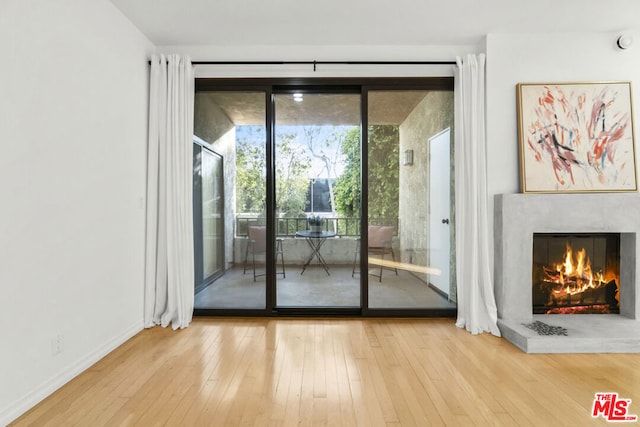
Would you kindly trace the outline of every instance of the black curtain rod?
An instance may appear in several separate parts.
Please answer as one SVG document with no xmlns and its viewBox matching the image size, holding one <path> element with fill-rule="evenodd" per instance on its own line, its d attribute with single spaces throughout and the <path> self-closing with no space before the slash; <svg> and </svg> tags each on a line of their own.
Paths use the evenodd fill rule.
<svg viewBox="0 0 640 427">
<path fill-rule="evenodd" d="M 334 65 L 338 64 L 351 65 L 455 65 L 456 61 L 192 61 L 192 65 L 290 65 Z"/>
<path fill-rule="evenodd" d="M 453 65 L 457 63 L 454 61 L 193 61 L 191 65 L 313 65 L 313 70 L 315 73 L 317 65 Z"/>
<path fill-rule="evenodd" d="M 317 65 L 455 65 L 457 61 L 446 61 L 441 61 L 192 61 L 192 65 L 313 65 L 313 70 L 315 73 Z M 148 64 L 152 64 L 150 60 Z"/>
</svg>

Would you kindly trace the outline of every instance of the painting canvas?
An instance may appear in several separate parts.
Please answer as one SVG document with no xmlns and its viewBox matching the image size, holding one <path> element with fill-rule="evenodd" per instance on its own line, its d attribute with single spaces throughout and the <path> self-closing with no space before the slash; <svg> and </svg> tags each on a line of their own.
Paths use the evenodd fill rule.
<svg viewBox="0 0 640 427">
<path fill-rule="evenodd" d="M 631 90 L 631 82 L 609 82 L 605 83 L 521 83 L 517 85 L 518 120 L 521 169 L 521 190 L 526 193 L 532 192 L 549 193 L 637 191 L 637 183 Z"/>
</svg>

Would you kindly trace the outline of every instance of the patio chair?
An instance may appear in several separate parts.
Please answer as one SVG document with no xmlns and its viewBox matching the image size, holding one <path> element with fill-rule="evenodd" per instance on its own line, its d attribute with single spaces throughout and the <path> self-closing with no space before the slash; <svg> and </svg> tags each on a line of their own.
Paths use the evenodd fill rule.
<svg viewBox="0 0 640 427">
<path fill-rule="evenodd" d="M 265 276 L 265 273 L 257 274 L 256 269 L 256 255 L 266 255 L 266 226 L 248 226 L 248 240 L 245 252 L 245 256 L 243 274 L 249 269 L 248 264 L 249 253 L 252 257 L 253 278 L 255 283 L 257 277 Z M 283 238 L 276 238 L 276 262 L 277 264 L 278 255 L 280 256 L 282 271 L 276 274 L 283 274 L 283 278 L 286 278 L 283 254 Z"/>
<path fill-rule="evenodd" d="M 393 234 L 396 228 L 392 226 L 382 226 L 368 225 L 368 255 L 380 255 L 380 259 L 384 260 L 384 255 L 391 254 L 392 259 L 395 263 L 395 256 L 392 245 Z M 352 272 L 352 277 L 360 271 L 356 271 L 357 262 L 360 251 L 360 239 L 356 239 L 356 248 Z M 379 274 L 369 272 L 369 274 L 378 278 L 381 283 L 383 269 L 390 269 L 394 270 L 397 276 L 397 268 L 391 268 L 380 265 L 379 270 Z"/>
</svg>

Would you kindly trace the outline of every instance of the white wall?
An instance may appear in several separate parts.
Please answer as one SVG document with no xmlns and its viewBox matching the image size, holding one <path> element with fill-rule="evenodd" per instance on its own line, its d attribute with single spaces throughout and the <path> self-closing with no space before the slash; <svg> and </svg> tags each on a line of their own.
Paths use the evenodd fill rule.
<svg viewBox="0 0 640 427">
<path fill-rule="evenodd" d="M 540 34 L 489 34 L 486 39 L 487 66 L 486 73 L 488 165 L 488 188 L 490 200 L 489 219 L 493 218 L 494 195 L 520 192 L 516 98 L 516 84 L 522 82 L 577 82 L 600 81 L 632 81 L 634 106 L 640 105 L 640 44 L 636 30 L 635 45 L 624 51 L 616 48 L 616 41 L 620 33 Z M 640 127 L 638 107 L 634 112 L 634 127 Z"/>
<path fill-rule="evenodd" d="M 189 54 L 193 61 L 335 61 L 407 61 L 452 60 L 457 55 L 463 55 L 483 49 L 484 45 L 480 46 L 470 45 L 357 45 L 301 45 L 284 44 L 280 45 L 202 45 L 180 46 L 158 46 L 158 52 Z M 378 65 L 371 68 L 371 72 L 379 73 L 382 66 Z M 318 65 L 318 72 L 332 67 Z M 266 67 L 262 70 L 263 74 L 268 71 Z M 302 69 L 309 69 L 307 65 Z"/>
<path fill-rule="evenodd" d="M 516 84 L 522 82 L 576 82 L 599 81 L 632 81 L 634 106 L 640 106 L 640 41 L 636 35 L 636 44 L 624 51 L 617 48 L 616 43 L 619 33 L 588 33 L 582 34 L 491 34 L 487 36 L 487 120 L 489 191 L 492 198 L 494 194 L 519 192 L 519 165 L 517 131 Z M 637 107 L 633 118 L 636 129 L 640 125 Z"/>
<path fill-rule="evenodd" d="M 107 0 L 3 0 L 0 4 L 0 51 L 4 55 L 0 72 L 0 191 L 0 351 L 0 426 L 9 422 L 142 328 L 144 237 L 144 211 L 148 86 L 148 55 L 155 47 Z M 52 338 L 62 335 L 62 353 L 52 356 Z"/>
<path fill-rule="evenodd" d="M 0 384 L 0 425 L 16 416 L 142 328 L 144 235 L 145 153 L 147 121 L 147 55 L 154 47 L 107 0 L 3 0 L 0 4 L 0 50 L 4 58 L 0 73 L 0 194 L 5 199 L 0 208 Z M 487 37 L 487 132 L 489 147 L 489 195 L 518 192 L 518 157 L 515 88 L 517 82 L 620 80 L 640 81 L 640 45 L 623 52 L 614 47 L 617 34 L 593 34 L 537 35 L 491 34 Z M 486 49 L 472 46 L 314 46 L 277 46 L 238 48 L 222 47 L 162 47 L 163 52 L 190 52 L 194 60 L 418 60 L 445 59 Z M 51 340 L 60 333 L 63 337 L 63 353 L 52 356 Z M 636 89 L 634 105 L 640 105 Z"/>
<path fill-rule="evenodd" d="M 194 62 L 201 61 L 412 61 L 454 61 L 456 56 L 476 52 L 484 46 L 371 46 L 316 46 L 283 45 L 279 46 L 209 46 L 159 46 L 157 51 L 165 53 L 178 53 L 189 54 Z M 298 77 L 313 78 L 336 77 L 380 77 L 449 76 L 453 75 L 453 64 L 427 65 L 390 65 L 318 64 L 315 71 L 311 64 L 259 65 L 201 65 L 195 67 L 195 77 Z"/>
</svg>

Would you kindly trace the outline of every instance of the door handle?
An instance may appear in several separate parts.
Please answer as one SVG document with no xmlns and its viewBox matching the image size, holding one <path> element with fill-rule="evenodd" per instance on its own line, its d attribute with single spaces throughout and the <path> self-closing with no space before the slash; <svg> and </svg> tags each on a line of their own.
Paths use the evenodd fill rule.
<svg viewBox="0 0 640 427">
<path fill-rule="evenodd" d="M 449 219 L 448 218 L 442 219 L 441 223 L 442 222 L 444 224 L 449 224 Z"/>
</svg>

